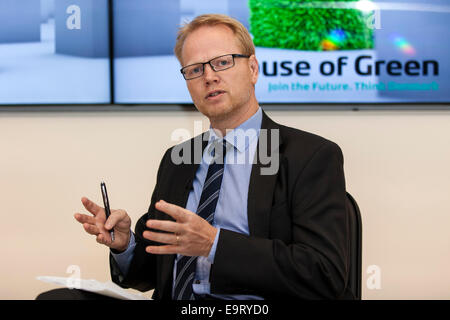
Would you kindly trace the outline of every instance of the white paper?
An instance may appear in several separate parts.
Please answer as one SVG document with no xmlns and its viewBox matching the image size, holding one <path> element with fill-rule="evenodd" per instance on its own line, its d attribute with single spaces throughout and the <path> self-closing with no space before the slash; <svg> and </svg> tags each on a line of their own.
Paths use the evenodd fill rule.
<svg viewBox="0 0 450 320">
<path fill-rule="evenodd" d="M 76 279 L 72 277 L 39 276 L 35 279 L 48 283 L 61 285 L 70 288 L 74 288 L 83 290 L 107 296 L 118 299 L 127 300 L 151 300 L 151 299 L 140 294 L 131 293 L 110 281 L 106 282 L 100 282 L 96 280 L 92 279 L 84 280 L 86 279 Z"/>
</svg>

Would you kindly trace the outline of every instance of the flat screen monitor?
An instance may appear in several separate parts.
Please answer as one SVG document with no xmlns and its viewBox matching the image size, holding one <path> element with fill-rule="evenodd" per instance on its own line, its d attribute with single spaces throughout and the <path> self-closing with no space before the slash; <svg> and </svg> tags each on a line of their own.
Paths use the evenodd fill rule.
<svg viewBox="0 0 450 320">
<path fill-rule="evenodd" d="M 55 104 L 106 104 L 111 102 L 110 78 L 108 0 L 0 0 L 0 105 Z"/>
<path fill-rule="evenodd" d="M 238 19 L 250 32 L 255 43 L 260 72 L 255 94 L 261 103 L 288 104 L 317 103 L 335 104 L 356 103 L 450 103 L 450 43 L 446 39 L 450 25 L 450 4 L 448 0 L 344 1 L 268 0 L 169 0 L 159 1 L 137 0 L 114 0 L 114 38 L 115 102 L 121 104 L 166 104 L 192 103 L 185 82 L 180 72 L 180 65 L 173 53 L 178 26 L 198 15 L 206 13 L 223 13 Z"/>
</svg>

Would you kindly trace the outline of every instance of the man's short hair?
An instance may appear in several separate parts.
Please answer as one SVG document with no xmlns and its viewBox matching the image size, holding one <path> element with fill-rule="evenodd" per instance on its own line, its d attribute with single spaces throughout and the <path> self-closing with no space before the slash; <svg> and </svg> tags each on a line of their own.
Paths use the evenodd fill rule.
<svg viewBox="0 0 450 320">
<path fill-rule="evenodd" d="M 255 54 L 255 47 L 252 39 L 247 29 L 238 21 L 226 15 L 218 14 L 205 14 L 196 17 L 195 19 L 181 27 L 178 32 L 176 43 L 174 50 L 176 56 L 180 63 L 183 64 L 182 59 L 182 51 L 185 40 L 189 34 L 201 27 L 206 26 L 212 26 L 223 25 L 229 27 L 233 32 L 242 47 L 243 52 L 232 52 L 251 56 L 251 55 Z"/>
</svg>

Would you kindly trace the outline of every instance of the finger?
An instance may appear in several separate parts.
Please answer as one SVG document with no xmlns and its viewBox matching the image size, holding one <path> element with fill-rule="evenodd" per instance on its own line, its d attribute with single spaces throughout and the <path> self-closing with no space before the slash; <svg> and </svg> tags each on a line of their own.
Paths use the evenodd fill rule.
<svg viewBox="0 0 450 320">
<path fill-rule="evenodd" d="M 102 234 L 98 234 L 96 238 L 96 241 L 100 244 L 105 244 L 104 236 Z"/>
<path fill-rule="evenodd" d="M 178 247 L 174 245 L 164 245 L 162 246 L 148 246 L 146 247 L 146 251 L 147 253 L 158 254 L 174 254 L 179 253 L 179 247 Z"/>
<path fill-rule="evenodd" d="M 77 213 L 75 214 L 74 215 L 75 219 L 79 222 L 83 224 L 84 223 L 95 224 L 96 222 L 94 217 L 83 214 Z"/>
<path fill-rule="evenodd" d="M 92 235 L 98 235 L 100 233 L 100 229 L 96 226 L 91 224 L 84 223 L 86 224 L 83 224 L 83 228 L 84 228 L 86 232 Z"/>
<path fill-rule="evenodd" d="M 96 216 L 100 213 L 104 213 L 104 211 L 103 207 L 98 206 L 97 204 L 85 197 L 82 197 L 81 202 L 82 200 L 82 203 L 86 209 L 87 210 L 95 216 Z"/>
<path fill-rule="evenodd" d="M 126 212 L 123 210 L 112 210 L 111 214 L 105 223 L 104 227 L 106 228 L 104 229 L 110 230 L 115 227 L 118 222 L 122 220 L 126 217 Z"/>
<path fill-rule="evenodd" d="M 111 246 L 112 242 L 110 237 L 106 237 L 104 234 L 100 233 L 101 234 L 97 235 L 96 241 L 101 244 L 108 246 Z"/>
<path fill-rule="evenodd" d="M 150 219 L 151 220 L 147 220 L 146 225 L 148 228 L 175 233 L 181 233 L 182 229 L 181 224 L 176 222 L 170 221 L 166 221 Z"/>
<path fill-rule="evenodd" d="M 147 231 L 143 231 L 143 237 L 146 239 L 161 243 L 177 245 L 177 239 L 178 236 L 172 233 L 163 233 Z"/>
<path fill-rule="evenodd" d="M 177 221 L 181 222 L 185 222 L 187 214 L 189 211 L 179 206 L 165 202 L 164 200 L 159 200 L 155 205 L 156 209 L 165 213 L 169 215 Z"/>
</svg>

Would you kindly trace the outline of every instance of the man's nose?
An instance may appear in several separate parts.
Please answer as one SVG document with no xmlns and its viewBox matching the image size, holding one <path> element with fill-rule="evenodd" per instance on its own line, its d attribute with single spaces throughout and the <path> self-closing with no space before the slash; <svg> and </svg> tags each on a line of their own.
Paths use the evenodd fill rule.
<svg viewBox="0 0 450 320">
<path fill-rule="evenodd" d="M 206 83 L 217 82 L 219 79 L 216 72 L 212 69 L 211 65 L 207 64 L 206 64 L 204 68 L 204 78 L 206 82 Z"/>
</svg>

